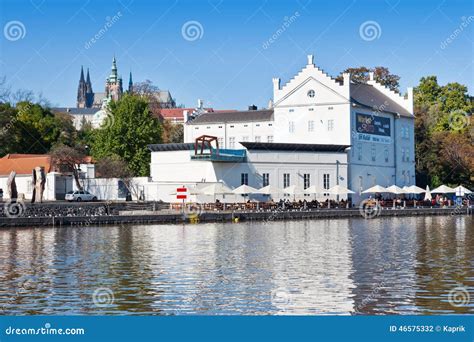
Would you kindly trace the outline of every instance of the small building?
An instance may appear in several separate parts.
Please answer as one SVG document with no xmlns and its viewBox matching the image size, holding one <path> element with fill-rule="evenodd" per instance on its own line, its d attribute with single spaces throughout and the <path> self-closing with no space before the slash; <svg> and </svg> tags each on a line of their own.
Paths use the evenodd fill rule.
<svg viewBox="0 0 474 342">
<path fill-rule="evenodd" d="M 223 182 L 232 189 L 244 184 L 257 188 L 272 185 L 281 189 L 294 185 L 302 189 L 308 187 L 308 184 L 317 185 L 322 189 L 329 189 L 329 179 L 333 180 L 334 184 L 347 185 L 348 176 L 347 151 L 349 145 L 335 145 L 253 142 L 240 142 L 242 149 L 206 149 L 205 153 L 200 153 L 195 143 L 165 144 L 148 145 L 151 152 L 151 167 L 150 171 L 151 181 L 159 185 L 159 198 L 164 201 L 176 201 L 173 191 L 179 186 L 198 187 L 204 183 L 209 184 L 219 182 Z M 206 201 L 214 200 L 205 196 L 192 196 L 191 200 Z M 313 199 L 309 194 L 301 194 L 295 198 L 305 199 Z M 286 198 L 284 193 L 272 195 L 273 199 Z M 227 199 L 235 200 L 234 194 Z M 320 199 L 333 198 L 327 195 Z"/>
</svg>

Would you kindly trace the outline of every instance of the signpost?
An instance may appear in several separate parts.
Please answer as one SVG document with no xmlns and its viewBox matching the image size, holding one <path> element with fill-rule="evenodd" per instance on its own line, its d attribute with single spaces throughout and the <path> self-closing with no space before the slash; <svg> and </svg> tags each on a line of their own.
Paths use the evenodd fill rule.
<svg viewBox="0 0 474 342">
<path fill-rule="evenodd" d="M 184 211 L 185 201 L 187 198 L 187 189 L 184 185 L 181 187 L 176 189 L 176 197 L 179 201 L 180 198 L 182 201 L 182 212 L 184 216 Z"/>
</svg>

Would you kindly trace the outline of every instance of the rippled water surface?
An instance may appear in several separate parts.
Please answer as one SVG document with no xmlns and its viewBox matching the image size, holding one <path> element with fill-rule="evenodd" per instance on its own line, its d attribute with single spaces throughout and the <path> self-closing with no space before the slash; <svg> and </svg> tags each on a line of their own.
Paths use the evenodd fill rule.
<svg viewBox="0 0 474 342">
<path fill-rule="evenodd" d="M 0 229 L 0 312 L 4 314 L 247 314 L 422 314 L 474 313 L 474 226 L 472 217 L 432 217 L 322 220 L 262 223 L 224 223 L 189 225 L 153 225 L 145 226 Z"/>
</svg>

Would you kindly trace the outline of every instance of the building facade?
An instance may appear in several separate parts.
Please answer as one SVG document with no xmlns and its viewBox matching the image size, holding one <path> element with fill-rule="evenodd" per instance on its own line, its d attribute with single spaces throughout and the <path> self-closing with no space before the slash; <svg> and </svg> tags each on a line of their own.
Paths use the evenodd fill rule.
<svg viewBox="0 0 474 342">
<path fill-rule="evenodd" d="M 205 113 L 186 122 L 184 133 L 185 142 L 193 142 L 196 137 L 204 134 L 218 137 L 220 145 L 226 148 L 244 148 L 242 143 L 251 142 L 333 145 L 350 146 L 347 150 L 348 164 L 347 186 L 358 193 L 353 197 L 356 201 L 361 198 L 362 191 L 376 184 L 387 186 L 395 184 L 401 187 L 415 184 L 414 116 L 413 111 L 413 90 L 409 87 L 405 97 L 387 88 L 375 81 L 372 73 L 366 85 L 350 82 L 351 74 L 344 74 L 342 83 L 337 82 L 314 64 L 313 56 L 309 55 L 305 66 L 290 81 L 282 86 L 279 78 L 273 78 L 273 97 L 271 108 L 260 110 L 253 108 L 247 111 L 220 113 Z M 330 180 L 330 186 L 336 185 L 334 180 Z"/>
</svg>

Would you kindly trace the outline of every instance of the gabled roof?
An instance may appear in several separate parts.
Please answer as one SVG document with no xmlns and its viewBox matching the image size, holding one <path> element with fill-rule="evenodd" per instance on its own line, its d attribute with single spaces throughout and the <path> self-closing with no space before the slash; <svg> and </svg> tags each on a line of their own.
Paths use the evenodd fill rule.
<svg viewBox="0 0 474 342">
<path fill-rule="evenodd" d="M 380 112 L 386 112 L 394 114 L 400 114 L 400 116 L 409 117 L 413 118 L 413 115 L 407 110 L 371 85 L 363 83 L 350 83 L 350 89 L 351 101 L 358 105 L 369 108 L 375 111 Z"/>
<path fill-rule="evenodd" d="M 193 120 L 187 123 L 193 125 L 197 124 L 216 123 L 250 122 L 267 121 L 273 121 L 273 109 L 265 109 L 263 110 L 234 111 L 212 112 L 208 113 L 204 113 L 200 115 Z"/>
<path fill-rule="evenodd" d="M 51 158 L 49 155 L 31 154 L 8 154 L 0 159 L 0 175 L 9 175 L 11 171 L 15 171 L 19 175 L 32 174 L 32 170 L 36 167 L 41 166 L 45 168 L 45 173 L 49 173 L 52 168 Z"/>
</svg>

